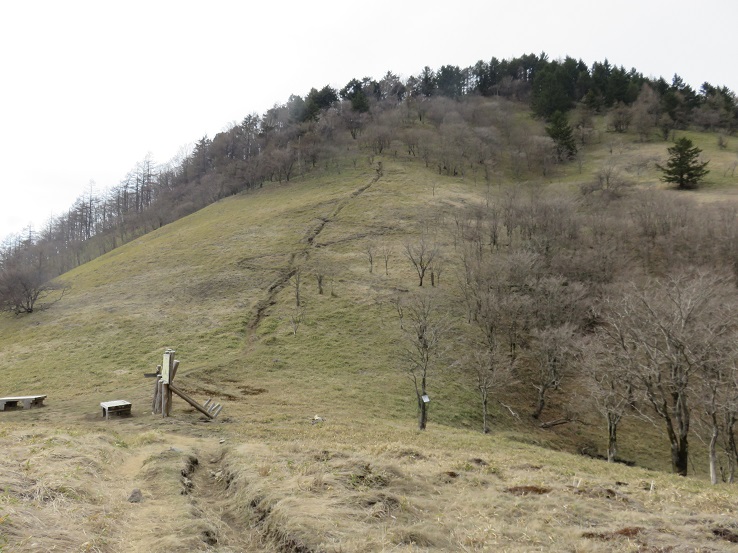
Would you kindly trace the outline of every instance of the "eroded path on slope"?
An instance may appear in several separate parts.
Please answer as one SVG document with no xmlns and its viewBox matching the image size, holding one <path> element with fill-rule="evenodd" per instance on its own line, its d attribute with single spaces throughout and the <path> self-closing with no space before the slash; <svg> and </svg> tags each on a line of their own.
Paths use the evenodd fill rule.
<svg viewBox="0 0 738 553">
<path fill-rule="evenodd" d="M 224 448 L 218 433 L 211 434 L 196 425 L 191 433 L 179 423 L 170 420 L 162 431 L 123 421 L 116 425 L 92 425 L 62 431 L 58 428 L 44 427 L 0 432 L 4 454 L 0 459 L 0 550 L 19 553 L 42 551 L 72 551 L 150 553 L 183 553 L 195 551 L 248 552 L 262 551 L 251 529 L 234 519 L 226 520 L 222 515 L 225 510 L 224 484 L 217 476 Z"/>
<path fill-rule="evenodd" d="M 296 275 L 299 265 L 309 260 L 310 249 L 321 246 L 315 242 L 319 236 L 330 222 L 334 221 L 349 204 L 369 189 L 382 178 L 381 165 L 377 170 L 375 176 L 366 184 L 354 190 L 346 197 L 337 202 L 329 214 L 317 217 L 315 224 L 308 229 L 301 240 L 301 247 L 289 253 L 285 264 L 278 272 L 277 276 L 266 289 L 264 297 L 255 304 L 248 320 L 247 329 L 248 336 L 252 336 L 267 314 L 269 308 L 275 304 L 277 296 L 288 284 L 291 278 Z"/>
</svg>

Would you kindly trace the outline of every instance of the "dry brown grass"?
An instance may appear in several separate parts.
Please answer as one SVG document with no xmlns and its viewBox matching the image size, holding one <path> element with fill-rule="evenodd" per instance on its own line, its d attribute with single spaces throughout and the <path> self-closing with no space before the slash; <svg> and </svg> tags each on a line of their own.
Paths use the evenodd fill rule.
<svg viewBox="0 0 738 553">
<path fill-rule="evenodd" d="M 337 177 L 301 182 L 223 201 L 76 270 L 66 276 L 73 287 L 63 303 L 27 318 L 0 318 L 0 356 L 6 393 L 49 393 L 46 408 L 1 413 L 0 424 L 0 552 L 40 551 L 163 552 L 207 551 L 360 552 L 475 551 L 677 552 L 738 551 L 734 514 L 738 500 L 732 487 L 710 487 L 701 479 L 678 479 L 662 472 L 616 465 L 555 451 L 603 441 L 603 431 L 597 424 L 545 432 L 494 405 L 492 435 L 480 434 L 477 399 L 457 371 L 449 370 L 433 379 L 431 420 L 427 432 L 416 432 L 411 387 L 398 370 L 398 323 L 391 299 L 418 286 L 415 275 L 401 253 L 404 240 L 417 237 L 424 219 L 441 226 L 451 207 L 479 201 L 484 191 L 480 183 L 433 176 L 406 160 L 385 159 L 383 180 L 367 189 L 374 167 L 361 167 Z M 216 422 L 207 422 L 177 398 L 170 420 L 150 415 L 151 383 L 140 375 L 153 370 L 166 346 L 178 349 L 180 386 L 200 400 L 212 397 L 226 406 Z M 658 430 L 629 421 L 622 426 L 621 453 L 653 468 L 667 468 L 669 451 Z M 290 326 L 295 291 L 281 280 L 298 264 L 305 272 L 305 320 L 295 335 Z M 391 245 L 390 275 L 369 271 L 364 249 L 370 239 Z M 133 417 L 102 423 L 97 402 L 120 397 L 133 401 Z M 621 162 L 628 165 L 664 146 L 653 144 L 640 152 L 622 147 Z M 457 297 L 438 298 L 450 315 L 462 309 Z M 601 149 L 583 169 L 591 173 L 610 154 Z M 522 415 L 529 399 L 521 392 L 509 401 Z M 314 273 L 324 270 L 326 294 L 318 295 Z M 450 232 L 436 236 L 448 252 L 454 251 Z M 561 176 L 572 187 L 588 177 L 573 173 Z M 454 270 L 448 265 L 442 290 L 451 290 Z M 127 497 L 138 487 L 143 501 L 131 504 Z M 640 184 L 655 182 L 653 171 L 641 175 Z M 258 324 L 254 323 L 258 306 L 266 307 Z M 434 196 L 428 179 L 437 178 Z"/>
<path fill-rule="evenodd" d="M 412 551 L 675 551 L 738 551 L 734 514 L 738 501 L 733 488 L 711 487 L 703 482 L 553 451 L 507 438 L 434 426 L 424 433 L 377 424 L 358 440 L 357 435 L 329 419 L 315 426 L 305 419 L 302 435 L 273 434 L 255 441 L 248 438 L 249 424 L 232 434 L 233 422 L 192 424 L 191 414 L 173 418 L 160 430 L 145 429 L 134 417 L 67 432 L 39 424 L 30 431 L 0 425 L 4 455 L 0 462 L 0 528 L 4 553 L 44 550 L 130 552 L 209 551 L 367 552 Z M 127 499 L 135 487 L 142 491 L 141 503 L 129 503 Z"/>
</svg>

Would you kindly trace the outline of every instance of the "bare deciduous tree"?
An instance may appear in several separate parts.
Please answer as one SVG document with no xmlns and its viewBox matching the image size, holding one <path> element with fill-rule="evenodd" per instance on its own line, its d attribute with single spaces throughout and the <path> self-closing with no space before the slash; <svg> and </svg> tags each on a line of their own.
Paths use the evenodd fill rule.
<svg viewBox="0 0 738 553">
<path fill-rule="evenodd" d="M 374 260 L 376 249 L 376 244 L 372 241 L 370 241 L 365 244 L 364 252 L 366 255 L 369 262 L 369 273 L 373 273 Z"/>
<path fill-rule="evenodd" d="M 722 430 L 719 436 L 720 445 L 724 452 L 727 459 L 727 467 L 724 468 L 720 467 L 722 474 L 722 479 L 731 484 L 735 482 L 735 474 L 738 467 L 738 443 L 736 439 L 736 425 L 738 422 L 738 375 L 736 375 L 736 368 L 732 366 L 732 380 L 728 384 L 728 390 L 721 411 L 721 423 Z"/>
<path fill-rule="evenodd" d="M 563 379 L 569 375 L 574 358 L 574 326 L 569 322 L 557 327 L 548 327 L 541 330 L 534 331 L 533 336 L 534 343 L 531 362 L 533 373 L 533 385 L 537 392 L 536 405 L 531 417 L 538 419 L 546 405 L 547 394 L 553 390 L 558 390 Z"/>
<path fill-rule="evenodd" d="M 428 236 L 424 233 L 420 238 L 418 243 L 414 245 L 409 242 L 405 243 L 404 249 L 407 257 L 413 265 L 419 277 L 419 286 L 423 286 L 424 279 L 427 271 L 431 266 L 439 251 L 438 245 L 430 240 Z"/>
<path fill-rule="evenodd" d="M 651 135 L 657 126 L 661 110 L 660 101 L 657 94 L 648 84 L 644 84 L 641 88 L 638 98 L 633 104 L 631 108 L 632 119 L 641 142 L 648 141 Z"/>
<path fill-rule="evenodd" d="M 289 280 L 290 284 L 294 288 L 295 292 L 295 304 L 296 308 L 300 308 L 302 306 L 301 297 L 301 280 L 302 272 L 300 266 L 293 270 L 293 273 Z"/>
<path fill-rule="evenodd" d="M 607 455 L 608 462 L 615 462 L 617 455 L 617 433 L 619 424 L 630 408 L 634 407 L 633 386 L 631 382 L 632 375 L 628 372 L 627 359 L 621 353 L 619 348 L 611 348 L 605 347 L 604 342 L 598 339 L 588 340 L 582 344 L 583 354 L 581 358 L 582 372 L 587 378 L 588 390 L 597 409 L 606 421 L 608 438 Z"/>
<path fill-rule="evenodd" d="M 51 281 L 47 273 L 28 264 L 12 264 L 5 262 L 0 267 L 0 311 L 12 312 L 17 315 L 23 313 L 31 313 L 39 308 L 39 300 L 47 296 L 52 292 L 58 292 L 60 296 L 52 300 L 57 302 L 65 294 L 67 287 L 59 281 Z"/>
<path fill-rule="evenodd" d="M 63 297 L 68 288 L 63 283 L 51 280 L 54 272 L 46 261 L 46 254 L 36 245 L 32 243 L 32 238 L 29 231 L 29 238 L 17 248 L 0 251 L 0 311 L 8 311 L 17 315 L 24 313 L 32 313 L 40 307 L 39 300 L 44 297 L 49 297 L 50 292 L 58 291 L 60 295 L 52 301 L 57 301 Z"/>
<path fill-rule="evenodd" d="M 620 101 L 611 112 L 609 124 L 613 128 L 615 132 L 624 133 L 628 130 L 632 119 L 632 110 L 626 106 Z"/>
<path fill-rule="evenodd" d="M 290 321 L 293 331 L 293 335 L 296 335 L 299 327 L 304 320 L 304 308 L 300 308 L 296 307 L 290 317 Z"/>
<path fill-rule="evenodd" d="M 475 272 L 467 274 L 472 286 L 464 286 L 473 298 L 474 316 L 469 319 L 479 331 L 478 338 L 470 347 L 472 351 L 467 361 L 473 375 L 476 388 L 480 395 L 484 433 L 489 433 L 488 408 L 490 396 L 493 390 L 501 390 L 513 382 L 513 371 L 514 357 L 505 353 L 500 340 L 505 338 L 503 333 L 507 313 L 502 299 L 513 293 L 505 279 L 505 270 L 495 265 L 487 265 L 477 264 Z"/>
<path fill-rule="evenodd" d="M 443 272 L 444 266 L 444 258 L 440 255 L 436 255 L 433 261 L 429 267 L 431 280 L 431 287 L 440 286 L 441 276 Z"/>
<path fill-rule="evenodd" d="M 442 338 L 448 328 L 447 320 L 442 317 L 430 296 L 423 295 L 416 297 L 405 306 L 404 313 L 406 344 L 404 352 L 404 367 L 414 385 L 418 407 L 418 428 L 423 431 L 426 427 L 428 415 L 427 392 L 428 378 L 436 367 L 435 362 L 441 352 L 440 348 Z"/>
<path fill-rule="evenodd" d="M 708 447 L 708 460 L 711 483 L 716 485 L 719 480 L 718 446 L 720 438 L 728 461 L 727 475 L 723 473 L 723 479 L 733 480 L 736 466 L 736 453 L 734 433 L 734 426 L 738 409 L 738 368 L 736 364 L 738 329 L 737 303 L 734 288 L 727 283 L 727 278 L 715 283 L 712 292 L 720 299 L 711 308 L 708 316 L 720 322 L 701 326 L 701 343 L 700 369 L 698 374 L 695 404 L 699 406 L 696 419 L 698 431 L 703 430 Z"/>
<path fill-rule="evenodd" d="M 717 348 L 729 327 L 719 312 L 724 299 L 725 283 L 722 277 L 701 273 L 692 274 L 684 272 L 663 280 L 651 279 L 637 286 L 633 284 L 618 293 L 620 299 L 607 302 L 607 308 L 603 315 L 608 328 L 609 344 L 620 349 L 628 358 L 629 370 L 655 415 L 663 421 L 670 444 L 672 468 L 678 475 L 687 476 L 688 470 L 689 438 L 692 414 L 691 402 L 694 398 L 699 376 L 716 360 Z"/>
<path fill-rule="evenodd" d="M 718 441 L 722 433 L 729 439 L 722 441 L 729 446 L 724 448 L 728 458 L 728 479 L 732 481 L 735 470 L 735 440 L 732 435 L 735 422 L 738 396 L 736 398 L 736 374 L 737 368 L 732 360 L 736 354 L 728 346 L 725 352 L 727 356 L 723 359 L 715 359 L 711 362 L 706 364 L 700 378 L 700 392 L 698 396 L 698 403 L 702 420 L 698 420 L 698 426 L 704 426 L 707 432 L 709 470 L 711 483 L 716 485 L 719 479 L 718 456 Z"/>
<path fill-rule="evenodd" d="M 400 329 L 404 331 L 404 302 L 403 298 L 400 294 L 396 294 L 390 299 L 391 303 L 395 309 L 400 323 Z"/>
<path fill-rule="evenodd" d="M 491 396 L 495 391 L 499 393 L 514 383 L 513 368 L 509 357 L 502 352 L 499 345 L 495 344 L 493 349 L 483 348 L 477 349 L 472 353 L 468 362 L 475 379 L 475 384 L 481 400 L 483 433 L 487 434 L 490 430 L 489 421 L 489 401 Z"/>
<path fill-rule="evenodd" d="M 390 259 L 394 252 L 392 246 L 385 242 L 381 246 L 381 252 L 382 258 L 384 262 L 385 271 L 385 275 L 387 276 L 389 275 L 388 270 L 388 263 Z"/>
<path fill-rule="evenodd" d="M 581 186 L 581 191 L 584 196 L 596 193 L 605 201 L 613 200 L 622 197 L 626 190 L 635 184 L 624 176 L 612 159 L 608 159 L 603 165 L 597 173 L 593 182 Z"/>
<path fill-rule="evenodd" d="M 589 306 L 587 289 L 582 283 L 568 281 L 562 277 L 556 276 L 542 277 L 530 285 L 530 292 L 533 302 L 535 325 L 540 328 L 551 328 L 558 327 L 564 324 L 571 324 L 575 327 L 579 327 L 586 316 Z"/>
<path fill-rule="evenodd" d="M 323 285 L 325 276 L 323 273 L 316 273 L 316 279 L 318 287 L 318 293 L 319 295 L 323 295 L 324 291 Z"/>
</svg>

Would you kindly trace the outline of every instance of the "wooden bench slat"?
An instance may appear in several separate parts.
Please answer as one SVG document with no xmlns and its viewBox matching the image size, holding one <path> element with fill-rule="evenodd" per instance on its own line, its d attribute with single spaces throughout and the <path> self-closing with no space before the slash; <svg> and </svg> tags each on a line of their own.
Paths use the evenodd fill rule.
<svg viewBox="0 0 738 553">
<path fill-rule="evenodd" d="M 32 395 L 30 396 L 12 396 L 0 398 L 0 411 L 4 411 L 6 407 L 17 407 L 18 403 L 22 403 L 24 409 L 29 409 L 35 406 L 43 406 L 43 400 L 46 399 L 47 395 Z"/>
<path fill-rule="evenodd" d="M 113 407 L 130 406 L 131 404 L 130 402 L 123 400 L 114 400 L 112 401 L 102 402 L 100 403 L 101 407 L 105 407 L 109 408 Z"/>
</svg>

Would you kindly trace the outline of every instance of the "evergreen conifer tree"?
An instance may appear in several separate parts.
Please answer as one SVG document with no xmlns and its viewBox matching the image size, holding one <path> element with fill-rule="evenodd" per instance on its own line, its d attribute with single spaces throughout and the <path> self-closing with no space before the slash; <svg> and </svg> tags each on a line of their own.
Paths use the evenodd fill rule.
<svg viewBox="0 0 738 553">
<path fill-rule="evenodd" d="M 662 171 L 662 181 L 676 184 L 679 189 L 696 189 L 703 178 L 710 172 L 705 168 L 709 162 L 700 162 L 699 157 L 702 150 L 693 145 L 692 141 L 686 137 L 682 137 L 675 142 L 674 146 L 668 148 L 669 158 L 665 167 L 657 164 L 657 168 Z"/>
<path fill-rule="evenodd" d="M 576 156 L 577 150 L 572 128 L 569 124 L 565 114 L 557 110 L 551 117 L 550 123 L 545 130 L 555 143 L 557 158 L 559 162 L 572 159 Z"/>
</svg>

